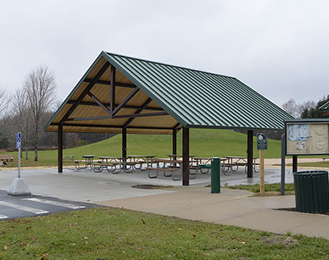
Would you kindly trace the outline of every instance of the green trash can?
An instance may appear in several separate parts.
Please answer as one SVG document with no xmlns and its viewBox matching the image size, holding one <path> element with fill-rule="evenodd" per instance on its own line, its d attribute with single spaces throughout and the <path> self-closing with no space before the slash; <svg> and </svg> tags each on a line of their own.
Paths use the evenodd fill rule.
<svg viewBox="0 0 329 260">
<path fill-rule="evenodd" d="M 201 164 L 199 166 L 200 169 L 211 169 L 211 193 L 220 193 L 220 159 L 221 158 L 213 157 L 211 159 L 211 165 Z"/>
<path fill-rule="evenodd" d="M 328 175 L 328 171 L 304 171 L 293 173 L 294 177 L 295 194 L 296 206 L 296 211 L 300 212 L 315 213 L 324 212 L 329 211 L 329 194 Z"/>
</svg>

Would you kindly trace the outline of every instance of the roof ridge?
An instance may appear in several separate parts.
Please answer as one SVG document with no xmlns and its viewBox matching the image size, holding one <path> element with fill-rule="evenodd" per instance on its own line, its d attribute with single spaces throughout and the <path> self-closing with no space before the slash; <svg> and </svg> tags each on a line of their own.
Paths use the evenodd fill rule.
<svg viewBox="0 0 329 260">
<path fill-rule="evenodd" d="M 207 72 L 207 71 L 190 68 L 185 67 L 176 65 L 172 65 L 167 63 L 159 62 L 145 59 L 132 57 L 115 53 L 111 53 L 106 51 L 103 52 L 107 54 L 108 55 L 113 55 L 125 58 L 137 60 L 145 62 L 147 62 L 160 65 L 168 66 L 177 68 L 187 70 L 199 72 L 207 74 L 209 74 L 224 77 L 235 79 L 238 79 L 236 78 L 237 77 L 220 74 L 213 72 Z"/>
</svg>

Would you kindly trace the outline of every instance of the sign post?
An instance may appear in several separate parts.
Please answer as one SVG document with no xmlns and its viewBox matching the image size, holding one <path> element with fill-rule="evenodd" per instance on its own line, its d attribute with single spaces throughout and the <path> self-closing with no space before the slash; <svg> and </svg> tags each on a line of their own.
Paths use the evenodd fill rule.
<svg viewBox="0 0 329 260">
<path fill-rule="evenodd" d="M 16 140 L 17 140 L 16 144 L 16 148 L 18 148 L 18 178 L 20 178 L 20 173 L 21 157 L 21 133 L 19 132 L 18 131 L 17 136 Z"/>
<path fill-rule="evenodd" d="M 257 134 L 257 150 L 259 150 L 260 158 L 260 194 L 262 197 L 265 193 L 265 189 L 264 182 L 265 184 L 264 171 L 264 150 L 267 150 L 267 134 L 259 133 L 261 134 Z"/>
<path fill-rule="evenodd" d="M 18 148 L 18 178 L 15 178 L 11 185 L 11 186 L 8 192 L 8 195 L 30 195 L 31 193 L 28 188 L 23 178 L 21 178 L 20 170 L 21 158 L 21 134 L 22 133 L 18 132 L 16 138 L 16 148 Z"/>
</svg>

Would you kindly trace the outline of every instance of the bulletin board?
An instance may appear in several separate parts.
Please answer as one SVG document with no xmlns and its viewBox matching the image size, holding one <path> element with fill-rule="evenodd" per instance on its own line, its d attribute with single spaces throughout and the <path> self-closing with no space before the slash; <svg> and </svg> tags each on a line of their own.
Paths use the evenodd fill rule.
<svg viewBox="0 0 329 260">
<path fill-rule="evenodd" d="M 309 121 L 305 120 L 301 121 L 286 122 L 285 132 L 286 134 L 286 155 L 324 155 L 329 154 L 329 120 L 315 121 Z"/>
</svg>

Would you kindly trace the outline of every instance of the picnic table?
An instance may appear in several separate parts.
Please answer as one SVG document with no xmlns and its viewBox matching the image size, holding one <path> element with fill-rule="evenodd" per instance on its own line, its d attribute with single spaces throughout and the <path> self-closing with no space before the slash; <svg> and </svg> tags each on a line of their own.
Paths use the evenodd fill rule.
<svg viewBox="0 0 329 260">
<path fill-rule="evenodd" d="M 124 158 L 118 157 L 100 156 L 99 159 L 101 159 L 97 162 L 94 162 L 93 168 L 94 172 L 102 172 L 104 168 L 105 169 L 109 172 L 113 173 L 114 174 L 120 173 L 122 166 L 122 159 Z"/>
<path fill-rule="evenodd" d="M 199 167 L 199 165 L 204 164 L 209 164 L 207 165 L 211 164 L 211 161 L 212 157 L 193 157 L 193 161 L 194 160 L 196 161 L 196 165 L 199 170 L 200 168 L 200 172 L 203 174 L 207 174 L 209 172 L 209 168 L 207 167 L 205 168 Z M 224 169 L 223 167 L 223 163 L 228 159 L 226 158 L 220 158 L 220 161 L 222 169 Z"/>
<path fill-rule="evenodd" d="M 93 164 L 93 160 L 95 157 L 95 155 L 83 155 L 82 157 L 84 160 L 75 160 L 75 167 L 77 170 L 84 169 L 88 168 L 89 166 L 92 170 Z M 84 161 L 84 165 L 82 167 L 81 163 Z"/>
<path fill-rule="evenodd" d="M 227 162 L 227 164 L 225 161 L 223 165 L 224 169 L 224 174 L 228 175 L 233 172 L 237 171 L 239 166 L 244 166 L 245 168 L 245 172 L 247 173 L 248 166 L 247 157 L 233 156 L 226 156 Z M 261 164 L 257 162 L 257 159 L 259 158 L 255 157 L 253 159 L 253 168 L 254 172 L 258 172 L 255 167 Z"/>
<path fill-rule="evenodd" d="M 120 173 L 122 168 L 126 173 L 131 173 L 134 169 L 137 170 L 141 170 L 145 172 L 146 168 L 151 166 L 152 164 L 150 160 L 156 156 L 146 155 L 131 155 L 125 158 L 121 157 L 100 156 L 98 161 L 97 162 L 93 162 L 93 170 L 96 172 L 102 172 L 104 168 L 105 169 L 110 172 L 115 174 Z M 147 166 L 147 167 L 142 167 L 146 162 Z"/>
<path fill-rule="evenodd" d="M 182 166 L 183 162 L 182 160 L 164 159 L 151 159 L 152 165 L 155 163 L 157 167 L 147 167 L 147 170 L 149 170 L 148 174 L 149 178 L 156 178 L 158 175 L 159 171 L 163 171 L 164 176 L 167 177 L 171 177 L 175 181 L 181 180 L 182 172 Z M 192 173 L 190 170 L 190 178 L 194 178 L 196 177 L 196 173 Z M 152 171 L 156 171 L 156 174 L 152 175 Z M 175 172 L 179 172 L 179 176 L 175 175 Z M 176 165 L 178 164 L 179 166 Z"/>
<path fill-rule="evenodd" d="M 130 163 L 132 167 L 133 167 L 137 170 L 146 171 L 147 169 L 147 167 L 151 167 L 152 165 L 151 159 L 152 159 L 156 156 L 152 155 L 131 155 L 127 157 L 130 159 Z M 145 164 L 146 164 L 146 167 L 143 168 L 142 165 Z M 138 164 L 139 166 L 139 167 L 137 166 Z"/>
</svg>

